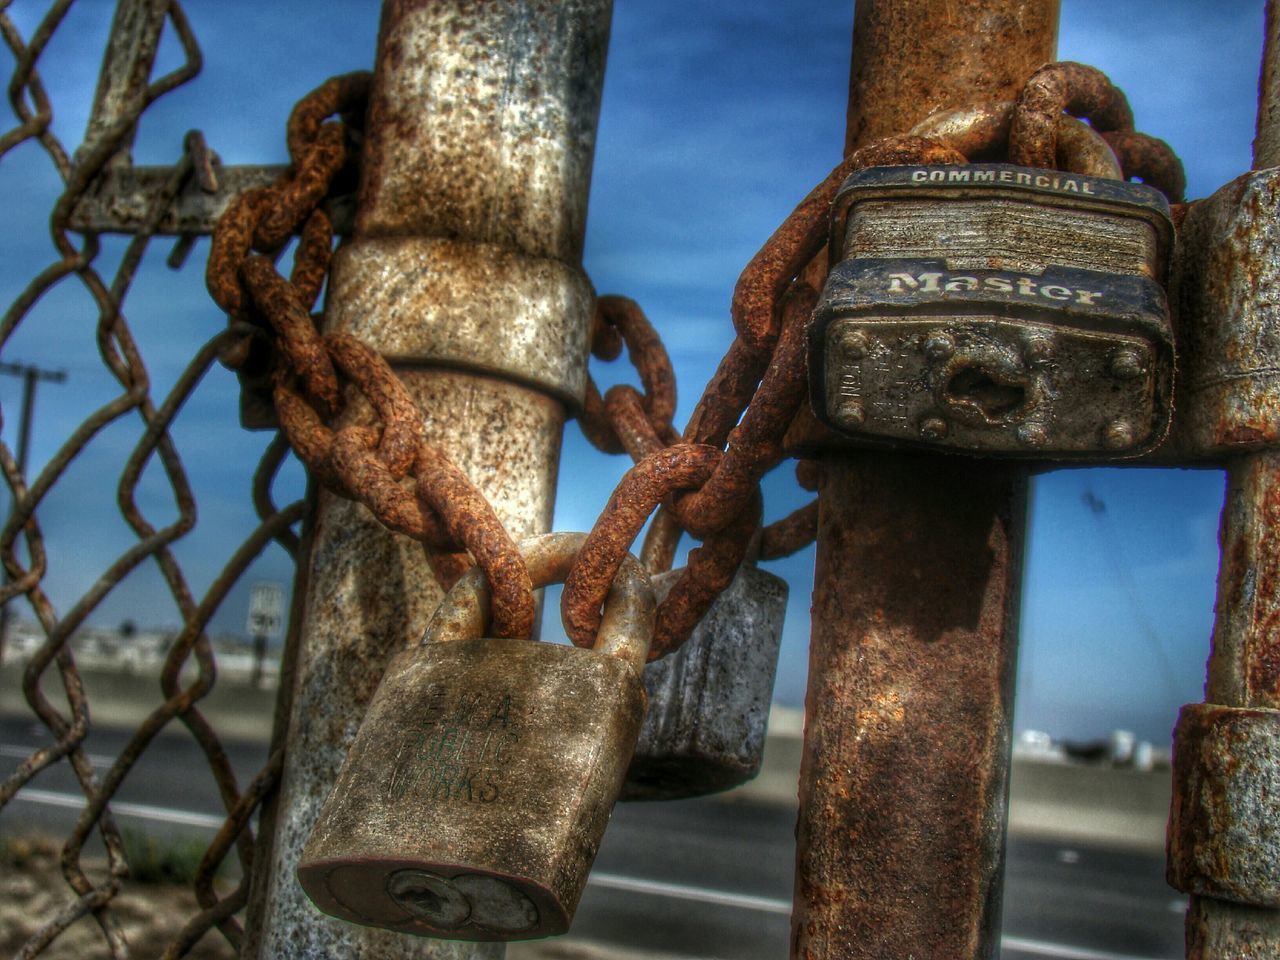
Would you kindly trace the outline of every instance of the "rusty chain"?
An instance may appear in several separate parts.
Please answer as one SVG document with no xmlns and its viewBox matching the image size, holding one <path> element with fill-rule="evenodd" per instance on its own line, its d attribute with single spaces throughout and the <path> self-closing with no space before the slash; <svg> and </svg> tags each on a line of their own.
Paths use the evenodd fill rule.
<svg viewBox="0 0 1280 960">
<path fill-rule="evenodd" d="M 1124 94 L 1099 69 L 1079 63 L 1067 61 L 1045 65 L 1028 80 L 1017 103 L 1009 138 L 1009 152 L 1011 161 L 1027 166 L 1050 167 L 1056 155 L 1059 116 L 1064 112 L 1088 120 L 1113 149 L 1127 178 L 1137 177 L 1161 190 L 1172 204 L 1180 204 L 1184 199 L 1186 180 L 1182 165 L 1168 144 L 1158 139 L 1135 131 L 1132 111 Z"/>
<path fill-rule="evenodd" d="M 603 396 L 590 380 L 579 420 L 588 439 L 605 453 L 627 452 L 636 462 L 605 506 L 565 587 L 561 607 L 566 630 L 575 644 L 589 645 L 598 626 L 600 606 L 622 558 L 653 512 L 663 507 L 645 556 L 653 570 L 668 567 L 681 530 L 703 541 L 661 605 L 650 657 L 656 659 L 679 646 L 742 564 L 760 517 L 759 480 L 785 457 L 782 440 L 806 393 L 804 331 L 825 274 L 828 211 L 837 188 L 852 171 L 877 165 L 966 163 L 968 158 L 951 145 L 909 134 L 880 140 L 845 158 L 797 207 L 746 266 L 735 288 L 730 312 L 737 336 L 708 384 L 682 435 L 672 425 L 676 399 L 674 370 L 658 334 L 635 301 L 616 296 L 599 296 L 593 320 L 592 353 L 613 360 L 625 349 L 642 386 L 616 385 Z M 384 361 L 346 337 L 319 334 L 309 311 L 324 281 L 332 234 L 320 206 L 333 180 L 352 160 L 343 124 L 324 121 L 335 112 L 353 116 L 368 87 L 366 74 L 332 79 L 300 102 L 289 122 L 287 139 L 294 169 L 275 186 L 243 195 L 219 226 L 209 264 L 209 290 L 233 318 L 268 325 L 274 334 L 273 394 L 282 425 L 300 456 L 330 489 L 365 503 L 385 525 L 425 543 L 436 575 L 447 586 L 469 564 L 461 545 L 487 570 L 495 591 L 495 629 L 525 636 L 532 614 L 531 588 L 516 551 L 480 492 L 421 438 L 413 405 Z M 1142 177 L 1179 202 L 1185 185 L 1180 163 L 1165 143 L 1135 132 L 1127 99 L 1100 71 L 1079 63 L 1048 63 L 1028 80 L 1013 111 L 1008 138 L 1009 159 L 1029 166 L 1054 167 L 1062 112 L 1088 119 L 1114 149 L 1126 175 Z M 762 531 L 760 555 L 771 559 L 803 548 L 817 533 L 817 503 L 810 503 Z M 380 427 L 326 427 L 342 407 L 335 365 L 370 402 Z M 277 274 L 271 258 L 296 231 L 301 235 L 290 280 Z M 412 466 L 416 486 L 412 494 L 402 482 Z"/>
<path fill-rule="evenodd" d="M 614 387 L 604 401 L 605 414 L 637 466 L 623 479 L 592 532 L 562 595 L 562 613 L 569 636 L 581 646 L 591 641 L 610 579 L 646 517 L 663 497 L 668 501 L 643 552 L 668 565 L 680 527 L 701 538 L 720 561 L 695 564 L 696 554 L 660 609 L 651 659 L 678 647 L 743 559 L 750 534 L 740 520 L 757 491 L 760 478 L 783 458 L 783 437 L 799 407 L 805 387 L 803 331 L 826 272 L 823 260 L 829 206 L 840 183 L 854 170 L 881 165 L 967 163 L 967 157 L 951 145 L 910 135 L 886 138 L 856 151 L 840 164 L 795 209 L 750 262 L 735 287 L 731 313 L 737 336 L 705 391 L 681 440 L 690 457 L 694 448 L 724 450 L 712 463 L 704 463 L 696 482 L 680 473 L 689 460 L 671 454 L 648 424 L 634 388 Z M 1102 72 L 1079 63 L 1047 63 L 1029 79 L 1013 111 L 1008 148 L 1012 162 L 1051 169 L 1057 163 L 1059 119 L 1064 112 L 1089 120 L 1115 152 L 1125 177 L 1138 177 L 1160 189 L 1174 204 L 1182 202 L 1186 182 L 1180 162 L 1166 143 L 1135 131 L 1128 101 Z M 816 500 L 764 529 L 759 554 L 767 559 L 786 555 L 812 542 L 817 532 Z M 584 432 L 594 441 L 604 430 L 584 423 Z M 816 471 L 809 469 L 806 487 L 817 487 Z M 669 470 L 665 481 L 654 475 Z"/>
<path fill-rule="evenodd" d="M 212 297 L 233 318 L 274 334 L 258 338 L 271 355 L 257 364 L 269 371 L 278 419 L 299 457 L 332 492 L 364 503 L 385 526 L 423 542 L 436 577 L 448 588 L 470 564 L 459 556 L 464 548 L 486 572 L 493 588 L 493 630 L 500 637 L 529 637 L 536 610 L 525 562 L 488 501 L 458 468 L 427 442 L 412 397 L 383 358 L 346 334 L 321 334 L 310 312 L 326 279 L 333 238 L 332 226 L 321 205 L 339 176 L 353 167 L 357 152 L 346 120 L 327 120 L 333 115 L 356 116 L 367 99 L 370 75 L 362 72 L 332 78 L 300 101 L 289 119 L 286 138 L 292 166 L 274 185 L 242 194 L 225 213 L 215 232 L 207 269 L 207 284 Z M 331 426 L 348 407 L 338 375 L 371 407 L 375 423 Z M 290 278 L 283 277 L 272 262 L 296 232 L 299 236 Z M 243 341 L 234 362 L 247 363 L 254 346 Z"/>
</svg>

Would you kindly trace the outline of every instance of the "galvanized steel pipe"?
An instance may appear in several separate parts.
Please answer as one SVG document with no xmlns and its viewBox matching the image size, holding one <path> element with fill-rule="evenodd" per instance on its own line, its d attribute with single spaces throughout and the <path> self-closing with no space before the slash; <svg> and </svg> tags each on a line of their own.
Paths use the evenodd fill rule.
<svg viewBox="0 0 1280 960">
<path fill-rule="evenodd" d="M 547 531 L 550 525 L 566 406 L 579 402 L 585 374 L 592 292 L 580 266 L 591 167 L 611 14 L 611 0 L 386 0 L 383 11 L 354 237 L 335 257 L 325 328 L 350 331 L 388 356 L 419 405 L 429 441 L 451 458 L 480 486 L 515 539 Z M 426 564 L 421 545 L 386 531 L 360 506 L 324 493 L 317 511 L 301 633 L 284 738 L 287 751 L 281 786 L 259 850 L 245 957 L 300 958 L 500 957 L 502 947 L 427 941 L 343 923 L 321 915 L 304 895 L 294 875 L 297 858 L 389 658 L 418 640 L 441 595 Z"/>
</svg>

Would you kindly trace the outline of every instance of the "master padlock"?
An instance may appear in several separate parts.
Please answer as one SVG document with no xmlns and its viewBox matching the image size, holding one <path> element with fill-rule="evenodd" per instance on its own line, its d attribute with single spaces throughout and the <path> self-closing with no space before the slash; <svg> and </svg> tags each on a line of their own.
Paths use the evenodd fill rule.
<svg viewBox="0 0 1280 960">
<path fill-rule="evenodd" d="M 421 645 L 393 658 L 303 852 L 297 872 L 303 888 L 321 910 L 342 919 L 416 935 L 469 940 L 529 939 L 564 933 L 570 923 L 629 764 L 645 712 L 646 697 L 640 680 L 653 630 L 655 604 L 648 578 L 638 561 L 627 556 L 614 580 L 593 650 L 526 640 L 482 639 L 490 605 L 487 582 L 478 568 L 464 576 L 437 609 Z M 520 547 L 536 586 L 564 580 L 585 537 L 581 534 L 556 534 L 526 540 Z"/>
<path fill-rule="evenodd" d="M 976 455 L 1099 460 L 1135 457 L 1156 447 L 1167 434 L 1172 410 L 1174 339 L 1164 287 L 1174 235 L 1167 201 L 1154 187 L 1097 176 L 982 162 L 959 166 L 895 166 L 858 170 L 843 183 L 833 206 L 831 245 L 832 268 L 810 328 L 809 364 L 813 412 L 830 427 L 867 443 L 939 447 Z M 936 122 L 918 135 L 936 136 Z"/>
</svg>

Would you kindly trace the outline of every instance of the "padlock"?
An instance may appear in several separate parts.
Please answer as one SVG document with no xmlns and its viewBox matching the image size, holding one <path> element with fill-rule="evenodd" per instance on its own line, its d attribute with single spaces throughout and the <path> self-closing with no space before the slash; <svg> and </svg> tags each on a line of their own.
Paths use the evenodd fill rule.
<svg viewBox="0 0 1280 960">
<path fill-rule="evenodd" d="M 786 580 L 747 564 L 741 568 L 727 589 L 718 597 L 689 638 L 676 652 L 647 664 L 642 678 L 650 702 L 620 800 L 671 800 L 704 795 L 730 789 L 756 777 L 761 766 L 788 592 Z M 655 594 L 660 602 L 684 570 L 676 570 L 652 578 Z"/>
<path fill-rule="evenodd" d="M 1154 187 L 1097 177 L 991 163 L 956 166 L 901 166 L 864 169 L 846 179 L 832 208 L 831 271 L 810 327 L 811 402 L 817 417 L 841 433 L 875 444 L 928 445 L 971 454 L 1090 460 L 1135 457 L 1157 446 L 1168 432 L 1173 396 L 1174 342 L 1165 288 L 1173 235 L 1168 203 Z"/>
<path fill-rule="evenodd" d="M 654 601 L 647 574 L 634 558 L 626 557 L 610 591 L 594 650 L 534 641 L 481 639 L 488 611 L 488 587 L 478 568 L 462 578 L 434 614 L 422 645 L 393 658 L 300 858 L 297 876 L 320 910 L 342 919 L 410 934 L 464 940 L 511 940 L 543 937 L 567 931 L 620 788 L 643 720 L 646 699 L 640 679 L 653 629 Z M 520 545 L 535 585 L 563 581 L 585 536 L 555 533 Z"/>
</svg>

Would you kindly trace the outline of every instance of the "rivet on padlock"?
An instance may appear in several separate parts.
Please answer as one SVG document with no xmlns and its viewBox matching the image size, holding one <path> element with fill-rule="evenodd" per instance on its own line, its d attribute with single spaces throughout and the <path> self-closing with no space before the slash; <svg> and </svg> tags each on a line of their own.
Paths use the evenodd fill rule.
<svg viewBox="0 0 1280 960">
<path fill-rule="evenodd" d="M 481 639 L 489 605 L 488 585 L 478 568 L 463 577 L 436 611 L 422 645 L 393 658 L 303 852 L 297 872 L 303 888 L 320 909 L 342 919 L 416 935 L 469 940 L 533 939 L 567 931 L 628 766 L 644 715 L 645 697 L 640 678 L 653 631 L 654 601 L 648 577 L 636 559 L 627 557 L 613 583 L 594 650 L 531 641 Z M 520 547 L 536 586 L 564 580 L 585 535 L 556 534 L 525 541 Z"/>
<path fill-rule="evenodd" d="M 699 796 L 730 789 L 755 777 L 761 766 L 788 592 L 786 580 L 747 564 L 740 569 L 728 588 L 718 597 L 689 638 L 676 652 L 647 664 L 643 678 L 650 704 L 621 795 L 622 800 L 668 800 Z M 684 570 L 676 570 L 654 577 L 654 591 L 660 601 Z"/>
<path fill-rule="evenodd" d="M 842 433 L 875 443 L 944 446 L 957 451 L 1042 458 L 1107 458 L 1136 456 L 1160 444 L 1168 430 L 1172 406 L 1174 347 L 1164 284 L 1173 236 L 1167 201 L 1154 187 L 1086 175 L 978 162 L 962 166 L 879 167 L 855 172 L 843 184 L 833 207 L 830 274 L 809 331 L 812 402 L 816 416 Z M 912 131 L 925 136 L 948 135 L 978 155 L 990 145 L 963 136 L 961 119 L 999 137 L 1003 115 L 977 113 Z M 1082 144 L 1097 136 L 1085 128 L 1073 134 Z M 1087 169 L 1096 169 L 1099 157 L 1089 153 Z"/>
</svg>

